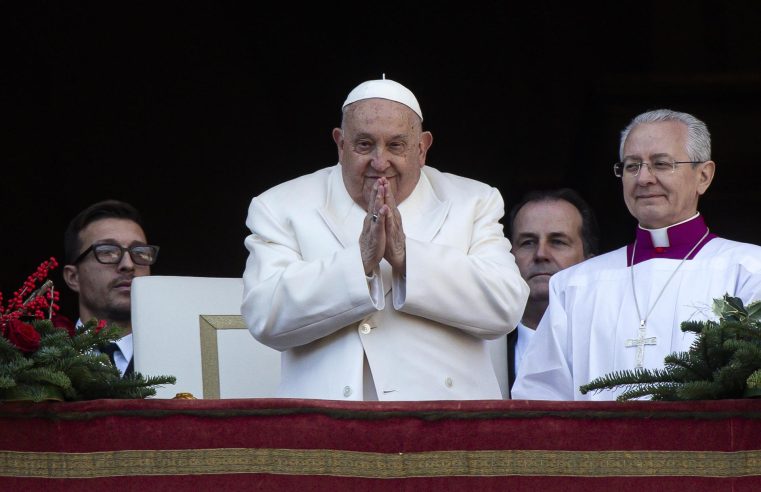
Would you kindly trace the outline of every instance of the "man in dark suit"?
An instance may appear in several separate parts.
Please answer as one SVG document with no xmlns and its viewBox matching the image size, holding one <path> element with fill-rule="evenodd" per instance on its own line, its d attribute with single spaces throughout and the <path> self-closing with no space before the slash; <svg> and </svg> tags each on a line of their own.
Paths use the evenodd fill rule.
<svg viewBox="0 0 761 492">
<path fill-rule="evenodd" d="M 94 318 L 121 327 L 126 335 L 108 346 L 101 348 L 101 352 L 106 353 L 123 376 L 133 373 L 133 354 L 131 316 L 131 284 L 134 277 L 150 275 L 150 268 L 157 259 L 159 246 L 148 245 L 139 213 L 131 204 L 115 200 L 107 200 L 90 205 L 73 219 L 66 230 L 64 239 L 65 259 L 66 264 L 63 271 L 64 280 L 70 289 L 78 294 L 79 319 L 78 324 L 82 324 Z"/>
<path fill-rule="evenodd" d="M 549 295 L 549 279 L 556 272 L 594 256 L 598 251 L 598 225 L 593 211 L 578 193 L 568 188 L 553 190 L 532 191 L 525 195 L 522 201 L 511 209 L 509 226 L 512 251 L 521 274 L 530 287 L 530 295 L 521 322 L 507 337 L 508 349 L 508 382 L 511 390 L 525 348 L 548 305 Z"/>
</svg>

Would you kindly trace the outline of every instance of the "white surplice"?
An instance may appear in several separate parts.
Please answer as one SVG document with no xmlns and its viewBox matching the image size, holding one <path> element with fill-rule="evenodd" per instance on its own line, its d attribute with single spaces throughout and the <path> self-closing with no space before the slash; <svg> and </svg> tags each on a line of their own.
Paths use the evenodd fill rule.
<svg viewBox="0 0 761 492">
<path fill-rule="evenodd" d="M 512 390 L 513 399 L 559 400 L 613 400 L 624 388 L 582 395 L 578 387 L 614 371 L 634 369 L 637 347 L 627 347 L 627 341 L 638 338 L 640 321 L 632 292 L 631 273 L 627 265 L 627 248 L 623 247 L 556 273 L 550 280 L 550 302 L 525 355 Z M 713 300 L 727 294 L 740 298 L 746 303 L 761 298 L 761 247 L 714 237 L 692 259 L 684 262 L 666 288 L 648 317 L 645 337 L 656 337 L 656 344 L 644 346 L 644 368 L 664 368 L 664 358 L 674 352 L 688 351 L 695 336 L 681 331 L 681 321 L 715 319 L 711 309 Z M 643 317 L 650 310 L 664 285 L 682 260 L 654 258 L 635 264 L 635 279 L 640 312 Z"/>
</svg>

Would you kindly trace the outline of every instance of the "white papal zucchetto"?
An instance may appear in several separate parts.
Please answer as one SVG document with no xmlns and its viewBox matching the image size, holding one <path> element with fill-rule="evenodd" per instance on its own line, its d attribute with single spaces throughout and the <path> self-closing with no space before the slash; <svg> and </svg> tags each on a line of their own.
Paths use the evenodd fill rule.
<svg viewBox="0 0 761 492">
<path fill-rule="evenodd" d="M 404 86 L 399 83 L 392 80 L 386 79 L 384 74 L 384 79 L 372 80 L 361 83 L 350 92 L 342 107 L 342 109 L 348 105 L 361 100 L 375 98 L 381 98 L 397 102 L 405 105 L 411 109 L 423 120 L 423 116 L 418 101 L 412 92 Z"/>
</svg>

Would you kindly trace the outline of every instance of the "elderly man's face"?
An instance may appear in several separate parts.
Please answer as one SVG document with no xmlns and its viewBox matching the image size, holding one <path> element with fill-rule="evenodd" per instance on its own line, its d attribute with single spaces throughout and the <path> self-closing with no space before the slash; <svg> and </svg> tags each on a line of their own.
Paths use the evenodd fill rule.
<svg viewBox="0 0 761 492">
<path fill-rule="evenodd" d="M 694 166 L 690 164 L 678 164 L 673 174 L 655 176 L 646 166 L 642 166 L 638 175 L 634 177 L 625 175 L 622 179 L 624 199 L 629 211 L 639 222 L 640 226 L 652 229 L 666 227 L 683 221 L 696 214 L 699 197 L 706 191 L 711 182 L 714 172 L 714 162 L 709 161 Z M 639 124 L 631 130 L 624 144 L 624 159 L 634 159 L 651 163 L 655 159 L 664 157 L 676 161 L 690 161 L 686 148 L 687 138 L 687 127 L 683 123 L 674 121 Z"/>
<path fill-rule="evenodd" d="M 338 149 L 344 184 L 351 198 L 366 211 L 370 202 L 372 186 L 379 177 L 387 177 L 390 189 L 399 204 L 411 194 L 419 180 L 421 169 L 425 163 L 426 153 L 432 142 L 432 135 L 428 132 L 423 132 L 420 120 L 416 114 L 405 105 L 390 100 L 374 98 L 356 102 L 347 107 L 342 129 L 333 129 L 333 137 Z"/>
<path fill-rule="evenodd" d="M 530 301 L 547 303 L 549 298 L 549 280 L 554 273 L 580 262 L 585 259 L 581 234 L 582 218 L 575 206 L 565 200 L 555 199 L 530 202 L 521 207 L 515 217 L 512 227 L 512 251 L 521 275 L 530 287 Z"/>
</svg>

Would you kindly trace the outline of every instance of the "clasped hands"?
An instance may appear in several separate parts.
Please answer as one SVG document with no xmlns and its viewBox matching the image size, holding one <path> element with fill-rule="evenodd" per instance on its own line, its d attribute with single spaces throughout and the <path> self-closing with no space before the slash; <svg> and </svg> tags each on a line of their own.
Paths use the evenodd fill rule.
<svg viewBox="0 0 761 492">
<path fill-rule="evenodd" d="M 406 275 L 406 249 L 405 242 L 406 238 L 403 230 L 401 217 L 394 197 L 390 189 L 387 178 L 383 177 L 377 179 L 373 186 L 367 212 L 359 240 L 361 255 L 366 275 L 370 276 L 383 258 L 387 260 L 394 271 L 402 275 Z"/>
</svg>

